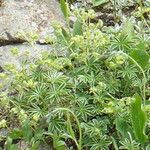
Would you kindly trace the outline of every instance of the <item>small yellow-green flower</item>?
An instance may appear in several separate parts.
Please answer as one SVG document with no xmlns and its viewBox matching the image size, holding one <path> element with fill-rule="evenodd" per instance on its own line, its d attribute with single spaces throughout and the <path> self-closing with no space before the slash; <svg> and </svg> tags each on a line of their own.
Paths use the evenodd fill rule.
<svg viewBox="0 0 150 150">
<path fill-rule="evenodd" d="M 1 90 L 4 86 L 1 82 L 0 84 L 0 88 Z"/>
<path fill-rule="evenodd" d="M 117 56 L 116 56 L 115 60 L 118 65 L 120 65 L 124 63 L 126 59 L 125 58 L 124 56 L 119 55 Z"/>
<path fill-rule="evenodd" d="M 38 121 L 40 117 L 39 114 L 35 114 L 32 116 L 33 120 L 37 122 Z"/>
<path fill-rule="evenodd" d="M 34 88 L 37 84 L 37 82 L 35 82 L 31 79 L 27 81 L 23 81 L 23 85 L 26 87 L 30 88 Z"/>
<path fill-rule="evenodd" d="M 0 128 L 5 128 L 7 125 L 7 121 L 4 119 L 3 118 L 0 122 Z"/>
<path fill-rule="evenodd" d="M 112 62 L 109 62 L 109 66 L 111 69 L 115 69 L 117 66 L 114 62 L 110 61 Z"/>
<path fill-rule="evenodd" d="M 18 108 L 15 107 L 11 109 L 10 112 L 14 114 L 17 114 L 19 112 Z"/>
<path fill-rule="evenodd" d="M 90 89 L 90 93 L 94 93 L 98 92 L 98 88 L 94 87 L 91 87 Z"/>
<path fill-rule="evenodd" d="M 18 56 L 19 55 L 19 51 L 18 48 L 13 48 L 12 47 L 11 52 L 14 56 Z"/>
<path fill-rule="evenodd" d="M 96 16 L 96 14 L 94 10 L 92 9 L 91 8 L 88 12 L 88 17 L 92 19 L 94 19 Z"/>
<path fill-rule="evenodd" d="M 16 68 L 14 64 L 9 63 L 5 65 L 4 68 L 4 69 L 13 73 L 17 72 L 16 71 Z"/>
<path fill-rule="evenodd" d="M 20 109 L 20 113 L 19 111 L 18 117 L 21 123 L 23 122 L 27 119 L 27 115 L 23 109 L 21 111 Z"/>
<path fill-rule="evenodd" d="M 9 98 L 7 97 L 3 97 L 2 99 L 1 97 L 0 104 L 1 106 L 7 108 L 9 107 Z"/>
<path fill-rule="evenodd" d="M 98 86 L 101 90 L 105 90 L 107 86 L 106 85 L 105 83 L 101 82 L 100 83 L 99 81 Z"/>
<path fill-rule="evenodd" d="M 0 73 L 0 79 L 6 79 L 7 78 L 7 74 L 5 73 Z"/>
</svg>

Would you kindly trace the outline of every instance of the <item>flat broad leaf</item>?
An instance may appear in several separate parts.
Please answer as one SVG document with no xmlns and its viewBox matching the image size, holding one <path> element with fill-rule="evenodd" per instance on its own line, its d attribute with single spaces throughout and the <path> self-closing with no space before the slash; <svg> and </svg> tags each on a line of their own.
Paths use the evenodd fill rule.
<svg viewBox="0 0 150 150">
<path fill-rule="evenodd" d="M 147 118 L 145 112 L 142 110 L 141 105 L 141 101 L 142 101 L 139 95 L 135 95 L 135 100 L 131 105 L 131 111 L 130 109 L 131 117 L 132 125 L 134 134 L 136 139 L 141 143 L 145 143 L 147 139 L 147 135 L 145 133 L 145 129 Z"/>
<path fill-rule="evenodd" d="M 94 7 L 97 6 L 99 6 L 108 2 L 110 1 L 108 0 L 92 0 L 92 3 Z"/>
<path fill-rule="evenodd" d="M 133 50 L 130 54 L 131 58 L 132 57 L 144 70 L 145 68 L 148 64 L 149 58 L 150 60 L 150 55 L 144 50 Z"/>
<path fill-rule="evenodd" d="M 82 23 L 77 19 L 75 23 L 74 22 L 73 31 L 73 36 L 78 35 L 82 35 L 83 34 L 82 27 Z"/>
<path fill-rule="evenodd" d="M 69 13 L 68 4 L 64 1 L 66 0 L 60 0 L 60 4 L 61 10 L 65 18 L 68 19 L 69 15 L 69 14 L 68 11 Z"/>
</svg>

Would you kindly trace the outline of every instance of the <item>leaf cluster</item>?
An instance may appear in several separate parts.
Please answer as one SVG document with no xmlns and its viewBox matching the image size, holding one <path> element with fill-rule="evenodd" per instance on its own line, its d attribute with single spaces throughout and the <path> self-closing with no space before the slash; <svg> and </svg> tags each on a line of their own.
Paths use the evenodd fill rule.
<svg viewBox="0 0 150 150">
<path fill-rule="evenodd" d="M 26 142 L 29 150 L 36 150 L 41 143 L 45 143 L 54 149 L 59 150 L 73 149 L 84 150 L 84 149 L 91 150 L 124 149 L 131 150 L 144 149 L 148 149 L 149 130 L 149 126 L 146 124 L 150 115 L 150 111 L 148 102 L 149 92 L 149 68 L 150 64 L 149 60 L 150 56 L 149 51 L 149 39 L 145 41 L 146 33 L 141 38 L 139 32 L 135 28 L 134 24 L 127 20 L 117 31 L 103 26 L 102 21 L 94 24 L 90 21 L 95 15 L 94 10 L 88 10 L 80 9 L 70 12 L 66 2 L 61 0 L 61 8 L 69 26 L 69 19 L 70 15 L 75 15 L 76 19 L 73 28 L 67 27 L 63 27 L 58 24 L 54 23 L 55 32 L 55 36 L 52 43 L 53 52 L 44 52 L 40 58 L 33 61 L 27 60 L 19 71 L 11 64 L 5 67 L 5 73 L 0 74 L 5 83 L 9 85 L 8 89 L 4 91 L 2 86 L 2 91 L 0 95 L 0 103 L 3 111 L 1 116 L 3 119 L 0 123 L 0 128 L 5 128 L 10 131 L 6 139 L 5 149 L 15 150 L 20 149 L 12 142 L 19 139 Z M 58 53 L 66 53 L 63 56 Z M 9 80 L 10 75 L 13 77 Z M 3 113 L 7 110 L 7 114 Z"/>
</svg>

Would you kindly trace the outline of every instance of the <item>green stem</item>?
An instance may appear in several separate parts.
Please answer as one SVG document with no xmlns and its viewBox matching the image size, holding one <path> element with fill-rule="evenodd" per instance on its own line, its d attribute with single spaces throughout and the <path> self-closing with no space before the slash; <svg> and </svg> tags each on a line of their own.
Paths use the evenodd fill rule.
<svg viewBox="0 0 150 150">
<path fill-rule="evenodd" d="M 115 140 L 113 137 L 111 137 L 113 145 L 114 145 L 114 149 L 116 150 L 120 150 L 119 149 Z"/>
<path fill-rule="evenodd" d="M 108 97 L 109 96 L 114 100 L 116 100 L 116 98 L 109 93 L 107 92 Z"/>
<path fill-rule="evenodd" d="M 55 112 L 59 110 L 62 111 L 66 111 L 72 114 L 73 118 L 74 117 L 78 127 L 79 131 L 79 142 L 78 144 L 75 139 L 75 142 L 78 149 L 79 150 L 83 149 L 82 148 L 82 131 L 80 125 L 80 123 L 78 119 L 74 113 L 70 110 L 67 108 L 58 108 L 53 111 L 54 112 Z"/>
</svg>

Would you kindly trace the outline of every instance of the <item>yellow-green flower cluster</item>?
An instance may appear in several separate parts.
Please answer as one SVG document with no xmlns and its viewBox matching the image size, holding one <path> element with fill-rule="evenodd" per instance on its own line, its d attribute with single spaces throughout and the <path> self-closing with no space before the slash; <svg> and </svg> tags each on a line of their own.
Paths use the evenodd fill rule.
<svg viewBox="0 0 150 150">
<path fill-rule="evenodd" d="M 3 118 L 0 122 L 0 128 L 4 128 L 7 127 L 7 121 L 4 119 Z"/>
<path fill-rule="evenodd" d="M 5 108 L 9 108 L 10 107 L 9 104 L 10 100 L 9 97 L 8 97 L 6 92 L 1 92 L 0 95 L 0 103 L 1 107 Z"/>
<path fill-rule="evenodd" d="M 105 90 L 106 90 L 107 86 L 104 82 L 99 82 L 97 86 L 93 87 L 90 88 L 90 93 L 96 94 Z"/>
<path fill-rule="evenodd" d="M 121 52 L 114 52 L 106 61 L 107 66 L 111 69 L 114 69 L 122 65 L 126 62 L 127 58 L 128 57 Z"/>
<path fill-rule="evenodd" d="M 19 55 L 19 51 L 17 47 L 16 49 L 15 47 L 11 49 L 11 53 L 15 56 L 18 56 Z"/>
<path fill-rule="evenodd" d="M 10 111 L 11 113 L 17 116 L 19 121 L 21 124 L 25 122 L 28 116 L 27 116 L 26 112 L 22 109 L 16 108 L 18 107 L 13 107 Z"/>
<path fill-rule="evenodd" d="M 85 26 L 84 30 L 83 35 L 77 35 L 71 38 L 71 42 L 75 44 L 76 48 L 78 48 L 85 52 L 91 51 L 90 52 L 94 51 L 94 52 L 96 51 L 100 53 L 103 53 L 102 48 L 103 50 L 103 47 L 107 45 L 109 42 L 109 38 L 97 28 L 97 25 L 95 25 L 91 23 L 90 22 L 89 26 Z"/>
<path fill-rule="evenodd" d="M 75 9 L 73 13 L 73 15 L 77 17 L 78 18 L 83 21 L 87 21 L 89 19 L 94 19 L 96 16 L 95 11 L 91 9 L 87 11 L 84 11 L 86 10 L 82 8 L 80 9 Z"/>
</svg>

